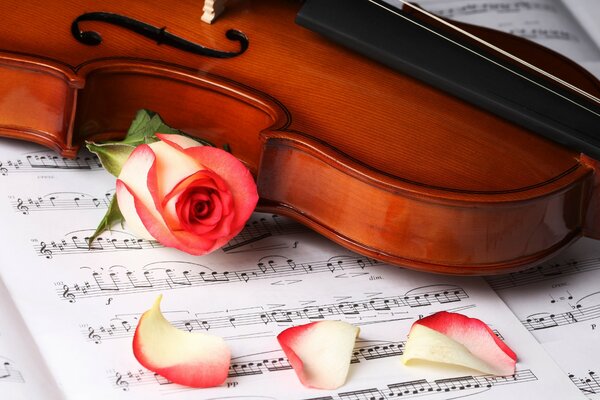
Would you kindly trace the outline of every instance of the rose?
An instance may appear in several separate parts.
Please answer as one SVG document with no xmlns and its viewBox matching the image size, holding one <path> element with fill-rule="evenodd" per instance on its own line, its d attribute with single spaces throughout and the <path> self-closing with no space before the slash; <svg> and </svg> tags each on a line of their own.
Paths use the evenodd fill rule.
<svg viewBox="0 0 600 400">
<path fill-rule="evenodd" d="M 176 248 L 193 255 L 202 255 L 218 249 L 239 233 L 255 208 L 258 198 L 256 186 L 248 169 L 237 159 L 226 151 L 210 146 L 204 146 L 186 136 L 156 133 L 157 142 L 137 146 L 123 165 L 116 184 L 116 194 L 119 208 L 130 230 L 139 237 L 158 240 L 163 245 Z"/>
</svg>

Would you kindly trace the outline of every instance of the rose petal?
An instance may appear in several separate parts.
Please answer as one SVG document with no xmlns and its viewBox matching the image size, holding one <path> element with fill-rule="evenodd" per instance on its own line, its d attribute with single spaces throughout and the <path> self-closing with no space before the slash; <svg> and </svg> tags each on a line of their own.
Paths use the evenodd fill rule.
<svg viewBox="0 0 600 400">
<path fill-rule="evenodd" d="M 129 187 L 121 180 L 121 184 L 124 185 L 128 193 L 133 197 L 135 208 L 135 213 L 151 236 L 162 244 L 167 247 L 173 247 L 193 255 L 202 255 L 215 250 L 223 244 L 217 245 L 215 239 L 203 237 L 182 231 L 176 232 L 171 231 L 153 205 L 147 207 Z M 149 174 L 149 178 L 147 184 L 149 192 L 153 190 L 154 184 L 151 178 L 152 174 Z"/>
<path fill-rule="evenodd" d="M 119 209 L 127 224 L 127 229 L 139 238 L 150 240 L 154 240 L 143 224 L 137 213 L 135 205 L 135 201 L 134 197 L 122 180 L 117 179 L 116 184 L 116 193 Z"/>
<path fill-rule="evenodd" d="M 180 181 L 162 200 L 164 218 L 171 230 L 179 230 L 183 229 L 177 209 L 177 203 L 180 199 L 180 196 L 192 185 L 218 190 L 223 187 L 227 191 L 227 187 L 225 183 L 219 184 L 220 178 L 210 170 L 200 170 Z"/>
<path fill-rule="evenodd" d="M 134 199 L 135 212 L 150 235 L 166 247 L 173 247 L 193 255 L 202 255 L 212 251 L 219 247 L 213 238 L 200 237 L 186 232 L 173 232 L 166 224 L 161 214 L 162 210 L 161 203 L 157 194 L 158 190 L 155 155 L 151 147 L 147 145 L 140 145 L 134 151 L 125 165 L 119 177 Z M 129 181 L 135 186 L 135 190 L 129 186 Z"/>
<path fill-rule="evenodd" d="M 203 146 L 203 144 L 192 139 L 186 136 L 175 134 L 155 133 L 156 137 L 162 141 L 167 142 L 172 145 L 177 146 L 182 150 L 187 148 L 199 146 Z"/>
<path fill-rule="evenodd" d="M 437 362 L 464 366 L 486 373 L 498 375 L 510 375 L 514 374 L 517 355 L 503 342 L 496 336 L 486 324 L 479 320 L 456 313 L 440 312 L 415 322 L 412 326 L 402 359 L 405 364 L 414 359 L 418 359 Z"/>
<path fill-rule="evenodd" d="M 133 340 L 133 352 L 136 358 L 143 366 L 175 383 L 193 387 L 211 387 L 220 385 L 227 379 L 230 363 L 230 350 L 222 338 L 201 332 L 195 333 L 185 332 L 174 327 L 165 319 L 160 309 L 161 296 L 159 296 L 150 310 L 146 311 L 140 319 Z"/>
<path fill-rule="evenodd" d="M 336 389 L 345 383 L 348 372 L 356 338 L 360 329 L 343 321 L 320 321 L 286 329 L 278 335 L 277 339 L 299 379 L 304 386 L 322 389 Z"/>
<path fill-rule="evenodd" d="M 184 149 L 185 153 L 199 160 L 202 160 L 202 164 L 222 178 L 227 183 L 234 200 L 235 214 L 235 218 L 232 224 L 232 231 L 236 234 L 240 231 L 254 210 L 258 199 L 258 195 L 256 185 L 252 176 L 247 168 L 239 160 L 229 153 L 223 150 L 217 148 L 206 146 Z"/>
<path fill-rule="evenodd" d="M 140 202 L 135 201 L 136 211 L 147 230 L 154 238 L 166 247 L 172 247 L 193 255 L 203 255 L 212 251 L 221 246 L 212 238 L 207 238 L 183 231 L 171 231 L 165 223 L 161 220 L 156 219 L 151 211 Z"/>
<path fill-rule="evenodd" d="M 128 160 L 123 167 L 117 181 L 121 181 L 127 188 L 127 192 L 132 195 L 139 204 L 143 204 L 148 210 L 153 220 L 163 221 L 159 210 L 156 206 L 156 190 L 155 186 L 156 176 L 155 172 L 156 164 L 156 158 L 154 153 L 148 145 L 139 145 L 131 154 Z M 126 221 L 131 220 L 134 225 L 139 217 L 125 202 L 122 209 L 118 193 L 117 194 L 117 200 L 119 203 L 119 207 Z M 121 191 L 122 195 L 126 194 L 122 186 Z"/>
<path fill-rule="evenodd" d="M 151 143 L 149 146 L 156 155 L 157 190 L 157 197 L 164 198 L 177 185 L 183 180 L 200 170 L 205 168 L 198 160 L 186 154 L 179 146 L 170 144 L 172 143 L 164 141 Z"/>
</svg>

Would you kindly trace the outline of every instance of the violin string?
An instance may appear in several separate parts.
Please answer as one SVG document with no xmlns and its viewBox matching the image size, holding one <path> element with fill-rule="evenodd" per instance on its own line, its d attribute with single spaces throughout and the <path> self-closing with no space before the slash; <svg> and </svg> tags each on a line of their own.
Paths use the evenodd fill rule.
<svg viewBox="0 0 600 400">
<path fill-rule="evenodd" d="M 600 99 L 585 91 L 519 58 L 476 36 L 471 34 L 441 18 L 404 0 L 395 0 L 408 6 L 462 34 L 521 64 L 562 85 L 569 88 L 594 102 L 600 104 Z M 403 15 L 400 11 L 386 4 L 382 4 L 377 0 L 368 0 L 369 2 L 382 8 L 387 11 L 396 15 L 458 46 L 526 80 L 596 115 L 600 117 L 599 113 L 556 91 L 504 65 L 464 45 L 459 43 L 448 37 Z"/>
</svg>

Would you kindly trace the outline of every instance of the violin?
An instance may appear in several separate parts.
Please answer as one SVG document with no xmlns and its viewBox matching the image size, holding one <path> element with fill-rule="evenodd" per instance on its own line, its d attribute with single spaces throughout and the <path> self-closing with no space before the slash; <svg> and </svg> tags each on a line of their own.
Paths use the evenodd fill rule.
<svg viewBox="0 0 600 400">
<path fill-rule="evenodd" d="M 228 1 L 226 12 L 212 25 L 200 22 L 198 1 L 146 2 L 92 1 L 7 0 L 1 3 L 5 22 L 0 27 L 0 136 L 29 140 L 50 147 L 66 157 L 74 157 L 84 140 L 116 139 L 123 135 L 138 108 L 156 111 L 171 126 L 230 149 L 255 175 L 260 197 L 258 210 L 289 216 L 347 248 L 396 265 L 428 272 L 468 275 L 498 274 L 525 268 L 545 260 L 582 236 L 600 238 L 600 170 L 599 161 L 544 137 L 530 129 L 367 58 L 294 23 L 303 3 L 295 0 Z M 598 81 L 567 61 L 521 38 L 517 40 L 526 54 L 543 55 L 545 62 L 557 59 L 558 75 L 572 77 L 596 97 L 600 91 Z M 508 35 L 485 31 L 488 38 Z"/>
</svg>

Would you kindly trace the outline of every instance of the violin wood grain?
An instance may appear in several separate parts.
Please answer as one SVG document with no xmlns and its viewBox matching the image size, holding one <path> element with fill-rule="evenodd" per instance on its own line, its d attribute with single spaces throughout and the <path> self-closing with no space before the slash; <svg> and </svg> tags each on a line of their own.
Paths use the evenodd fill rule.
<svg viewBox="0 0 600 400">
<path fill-rule="evenodd" d="M 0 6 L 8 11 L 0 30 L 3 40 L 0 62 L 0 135 L 32 140 L 72 157 L 84 140 L 116 138 L 124 134 L 138 108 L 156 110 L 168 124 L 220 145 L 229 144 L 233 154 L 248 166 L 257 179 L 261 199 L 258 209 L 284 214 L 302 222 L 331 239 L 355 251 L 402 266 L 430 272 L 468 275 L 501 273 L 530 266 L 549 257 L 585 233 L 598 232 L 598 218 L 590 218 L 590 205 L 598 205 L 597 167 L 577 153 L 331 43 L 293 23 L 301 2 L 288 0 L 230 1 L 224 14 L 211 25 L 200 22 L 201 6 L 197 1 L 164 2 L 157 0 L 138 2 L 64 0 L 55 10 L 44 0 L 20 1 L 8 0 Z M 240 46 L 224 37 L 228 29 L 238 29 L 249 38 L 249 47 L 242 55 L 228 59 L 208 58 L 156 43 L 122 28 L 101 22 L 82 22 L 83 29 L 96 31 L 104 38 L 99 46 L 85 46 L 71 37 L 70 23 L 84 12 L 107 11 L 138 19 L 211 48 L 233 52 Z"/>
</svg>

